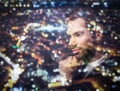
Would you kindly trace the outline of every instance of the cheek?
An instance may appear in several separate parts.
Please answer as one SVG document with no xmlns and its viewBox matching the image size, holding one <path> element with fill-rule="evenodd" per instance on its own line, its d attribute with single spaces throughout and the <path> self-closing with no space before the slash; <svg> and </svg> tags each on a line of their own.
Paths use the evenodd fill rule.
<svg viewBox="0 0 120 91">
<path fill-rule="evenodd" d="M 82 46 L 86 46 L 88 44 L 89 40 L 90 39 L 86 37 L 83 37 L 78 39 L 79 40 L 77 44 L 78 45 Z"/>
</svg>

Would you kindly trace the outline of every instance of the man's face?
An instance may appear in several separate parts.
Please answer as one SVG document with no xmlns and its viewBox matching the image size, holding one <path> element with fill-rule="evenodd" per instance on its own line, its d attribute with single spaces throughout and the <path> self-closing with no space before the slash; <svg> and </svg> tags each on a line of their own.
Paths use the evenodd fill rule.
<svg viewBox="0 0 120 91">
<path fill-rule="evenodd" d="M 74 20 L 68 22 L 67 27 L 67 33 L 70 37 L 69 42 L 69 46 L 72 50 L 73 54 L 75 55 L 77 59 L 81 59 L 81 57 L 82 57 L 87 54 L 89 54 L 87 53 L 89 48 L 90 48 L 89 52 L 93 49 L 91 48 L 90 44 L 90 40 L 92 39 L 89 31 L 87 30 L 85 20 L 81 18 L 78 18 Z"/>
</svg>

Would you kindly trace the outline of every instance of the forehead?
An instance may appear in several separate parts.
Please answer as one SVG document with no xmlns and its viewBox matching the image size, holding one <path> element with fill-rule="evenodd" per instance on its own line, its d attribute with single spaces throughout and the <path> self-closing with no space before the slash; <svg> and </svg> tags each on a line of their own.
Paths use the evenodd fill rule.
<svg viewBox="0 0 120 91">
<path fill-rule="evenodd" d="M 84 19 L 82 18 L 78 18 L 73 20 L 68 21 L 67 26 L 67 33 L 71 32 L 69 33 L 73 32 L 76 32 L 86 30 L 86 24 Z"/>
</svg>

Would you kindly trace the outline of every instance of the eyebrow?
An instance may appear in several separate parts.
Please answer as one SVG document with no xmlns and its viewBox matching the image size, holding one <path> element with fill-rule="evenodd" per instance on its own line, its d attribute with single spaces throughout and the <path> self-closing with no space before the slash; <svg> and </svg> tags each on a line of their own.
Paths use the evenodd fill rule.
<svg viewBox="0 0 120 91">
<path fill-rule="evenodd" d="M 77 31 L 79 32 L 76 32 L 72 35 L 82 34 L 86 31 Z"/>
</svg>

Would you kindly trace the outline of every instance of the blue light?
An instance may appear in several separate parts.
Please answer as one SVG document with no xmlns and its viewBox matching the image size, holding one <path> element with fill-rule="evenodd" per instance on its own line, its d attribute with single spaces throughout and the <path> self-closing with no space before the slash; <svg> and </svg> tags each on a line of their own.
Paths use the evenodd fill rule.
<svg viewBox="0 0 120 91">
<path fill-rule="evenodd" d="M 51 6 L 54 7 L 55 6 L 55 2 L 51 2 Z"/>
<path fill-rule="evenodd" d="M 104 6 L 107 7 L 108 7 L 108 3 L 106 2 L 104 2 Z"/>
<path fill-rule="evenodd" d="M 41 5 L 33 4 L 34 9 L 35 8 L 39 8 L 40 6 Z"/>
<path fill-rule="evenodd" d="M 115 88 L 116 86 L 117 85 L 112 85 L 112 88 Z"/>
</svg>

